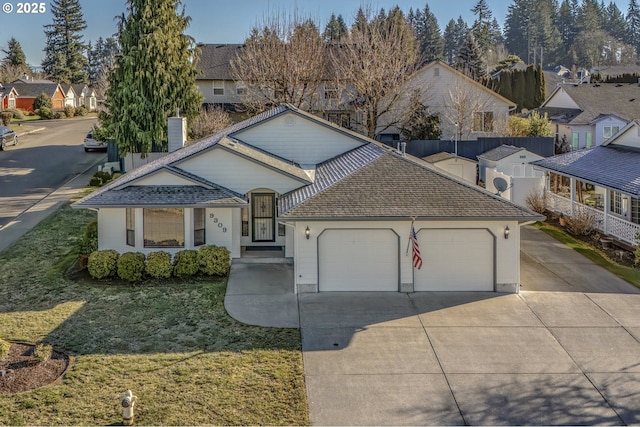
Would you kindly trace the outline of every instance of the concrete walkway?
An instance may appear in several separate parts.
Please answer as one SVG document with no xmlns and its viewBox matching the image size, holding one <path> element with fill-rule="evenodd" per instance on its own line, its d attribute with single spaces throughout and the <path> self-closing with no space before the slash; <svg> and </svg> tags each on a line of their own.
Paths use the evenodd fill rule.
<svg viewBox="0 0 640 427">
<path fill-rule="evenodd" d="M 590 262 L 579 254 L 532 227 L 522 229 L 521 280 L 523 285 L 521 294 L 475 293 L 334 293 L 302 294 L 297 298 L 310 417 L 312 425 L 457 425 L 606 424 L 619 425 L 640 423 L 640 351 L 640 295 L 637 289 Z M 255 265 L 232 270 L 225 305 L 236 319 L 261 323 L 270 318 L 278 319 L 282 311 L 293 325 L 295 302 L 288 300 L 289 308 L 281 306 L 294 279 L 284 269 L 267 274 L 271 296 L 261 295 L 253 287 L 263 276 L 263 268 Z M 246 274 L 243 287 L 233 276 L 239 272 Z"/>
</svg>

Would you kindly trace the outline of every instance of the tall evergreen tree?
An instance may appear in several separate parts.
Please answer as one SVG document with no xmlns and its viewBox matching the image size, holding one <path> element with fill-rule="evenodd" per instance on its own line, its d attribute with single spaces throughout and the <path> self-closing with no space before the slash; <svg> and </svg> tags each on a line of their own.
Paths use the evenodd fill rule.
<svg viewBox="0 0 640 427">
<path fill-rule="evenodd" d="M 605 31 L 606 31 L 620 41 L 626 41 L 628 35 L 627 26 L 624 15 L 614 2 L 610 2 L 606 9 L 605 8 L 604 22 L 603 26 Z"/>
<path fill-rule="evenodd" d="M 630 0 L 625 19 L 626 18 L 629 41 L 629 43 L 635 47 L 637 53 L 640 57 L 640 8 L 638 4 L 637 0 Z"/>
<path fill-rule="evenodd" d="M 470 10 L 477 16 L 470 30 L 474 33 L 474 37 L 483 55 L 485 55 L 491 48 L 491 23 L 493 19 L 493 14 L 485 0 L 478 0 L 474 7 Z"/>
<path fill-rule="evenodd" d="M 465 44 L 459 49 L 455 64 L 455 68 L 476 81 L 480 81 L 487 76 L 487 67 L 483 59 L 482 53 L 478 44 L 475 40 L 473 33 L 469 31 Z"/>
<path fill-rule="evenodd" d="M 8 42 L 7 49 L 2 49 L 2 52 L 6 54 L 2 61 L 3 65 L 18 67 L 28 67 L 25 54 L 20 44 L 16 39 L 12 37 Z"/>
<path fill-rule="evenodd" d="M 103 94 L 108 86 L 107 78 L 115 63 L 116 57 L 119 51 L 117 41 L 113 36 L 106 39 L 99 37 L 94 46 L 89 45 L 88 54 L 88 65 L 89 85 Z"/>
<path fill-rule="evenodd" d="M 447 25 L 443 34 L 444 46 L 443 51 L 448 64 L 454 64 L 458 51 L 465 42 L 467 35 L 469 32 L 469 28 L 461 16 L 459 16 L 456 22 L 452 18 Z"/>
<path fill-rule="evenodd" d="M 345 22 L 341 15 L 335 16 L 335 14 L 332 14 L 329 21 L 325 27 L 323 34 L 323 39 L 328 43 L 338 42 L 347 36 L 348 30 Z"/>
<path fill-rule="evenodd" d="M 118 18 L 118 39 L 122 52 L 116 59 L 116 65 L 109 77 L 109 87 L 107 92 L 108 112 L 103 123 L 110 135 L 115 139 L 121 154 L 140 153 L 144 156 L 155 147 L 159 151 L 167 151 L 167 120 L 178 107 L 181 115 L 193 120 L 198 114 L 202 99 L 195 82 L 196 75 L 197 50 L 194 40 L 184 33 L 191 19 L 185 15 L 184 7 L 180 12 L 181 0 L 127 0 L 127 13 Z"/>
<path fill-rule="evenodd" d="M 443 58 L 443 39 L 440 32 L 440 28 L 436 16 L 430 10 L 427 3 L 423 9 L 416 12 L 413 26 L 416 32 L 416 37 L 418 41 L 420 59 L 423 64 L 434 60 Z"/>
<path fill-rule="evenodd" d="M 508 7 L 507 14 L 505 20 L 504 30 L 505 44 L 509 52 L 527 60 L 529 51 L 529 30 L 530 10 L 528 0 L 514 0 Z"/>
<path fill-rule="evenodd" d="M 53 80 L 60 83 L 86 83 L 88 79 L 86 70 L 87 64 L 85 53 L 87 46 L 84 42 L 81 32 L 87 27 L 79 0 L 51 0 L 51 12 L 53 16 L 53 23 L 44 26 L 46 38 L 45 55 L 42 65 L 44 73 Z"/>
</svg>

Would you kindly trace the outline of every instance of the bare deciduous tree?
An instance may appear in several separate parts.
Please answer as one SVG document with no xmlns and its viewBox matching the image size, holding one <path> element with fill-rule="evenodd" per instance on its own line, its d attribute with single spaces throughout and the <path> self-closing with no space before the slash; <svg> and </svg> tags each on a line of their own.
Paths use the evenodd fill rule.
<svg viewBox="0 0 640 427">
<path fill-rule="evenodd" d="M 492 111 L 491 104 L 489 97 L 470 89 L 469 85 L 457 84 L 449 90 L 449 96 L 445 103 L 444 116 L 450 127 L 455 127 L 455 132 L 457 140 L 461 140 L 468 139 L 470 135 L 474 130 L 474 120 L 491 120 L 481 123 L 486 132 L 494 133 L 494 127 L 501 128 L 502 126 L 498 119 L 492 116 L 475 116 L 479 114 Z"/>
<path fill-rule="evenodd" d="M 282 15 L 263 18 L 262 24 L 254 27 L 241 52 L 231 64 L 234 79 L 245 83 L 248 89 L 245 101 L 247 107 L 254 111 L 262 111 L 270 106 L 286 103 L 305 110 L 319 110 L 322 106 L 319 100 L 319 89 L 326 79 L 327 63 L 326 46 L 315 23 L 310 19 L 302 20 L 295 11 L 291 16 Z"/>
<path fill-rule="evenodd" d="M 398 124 L 398 121 L 389 120 L 385 122 L 383 127 L 379 128 L 379 119 L 386 113 L 393 111 L 402 97 L 401 89 L 416 68 L 417 44 L 413 32 L 406 22 L 399 9 L 394 9 L 385 17 L 371 18 L 372 14 L 358 12 L 360 18 L 353 27 L 349 36 L 342 44 L 333 46 L 331 53 L 333 69 L 344 87 L 344 91 L 361 114 L 356 119 L 357 124 L 366 135 L 372 138 L 379 132 Z M 368 15 L 365 21 L 361 15 Z"/>
<path fill-rule="evenodd" d="M 232 125 L 232 121 L 228 113 L 220 107 L 207 108 L 205 107 L 201 109 L 199 116 L 190 124 L 190 139 L 195 140 L 210 135 L 214 134 Z"/>
</svg>

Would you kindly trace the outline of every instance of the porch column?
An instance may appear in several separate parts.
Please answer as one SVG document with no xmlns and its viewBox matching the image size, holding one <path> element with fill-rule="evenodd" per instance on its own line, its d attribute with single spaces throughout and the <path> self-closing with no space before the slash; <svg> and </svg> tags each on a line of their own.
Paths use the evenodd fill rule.
<svg viewBox="0 0 640 427">
<path fill-rule="evenodd" d="M 610 206 L 610 190 L 606 189 L 605 190 L 604 201 L 603 212 L 604 216 L 603 227 L 603 231 L 605 235 L 608 235 L 609 231 L 608 230 L 609 226 L 608 224 L 609 220 L 609 216 L 608 214 Z"/>
<path fill-rule="evenodd" d="M 576 182 L 575 178 L 571 177 L 570 180 L 570 198 L 571 202 L 570 211 L 570 216 L 573 217 L 574 213 L 574 206 L 576 198 Z"/>
</svg>

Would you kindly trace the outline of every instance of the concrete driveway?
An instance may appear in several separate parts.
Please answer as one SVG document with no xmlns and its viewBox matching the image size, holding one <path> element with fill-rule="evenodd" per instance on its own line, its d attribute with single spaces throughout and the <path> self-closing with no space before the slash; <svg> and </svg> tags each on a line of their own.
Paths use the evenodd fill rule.
<svg viewBox="0 0 640 427">
<path fill-rule="evenodd" d="M 591 263 L 585 258 L 533 228 L 525 227 L 523 231 L 521 277 L 523 287 L 520 294 L 475 293 L 334 293 L 300 294 L 298 300 L 305 374 L 311 424 L 316 425 L 604 425 L 640 424 L 640 320 L 640 294 L 637 289 Z"/>
</svg>

